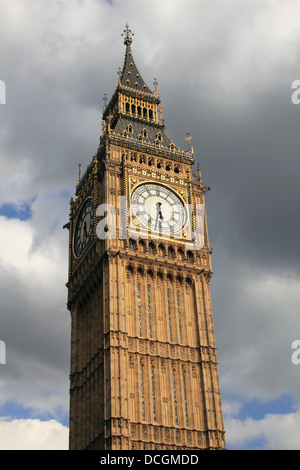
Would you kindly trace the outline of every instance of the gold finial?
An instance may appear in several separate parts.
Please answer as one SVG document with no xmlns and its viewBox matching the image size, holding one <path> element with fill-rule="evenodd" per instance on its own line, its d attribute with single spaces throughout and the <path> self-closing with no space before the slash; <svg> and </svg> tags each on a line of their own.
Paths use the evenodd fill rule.
<svg viewBox="0 0 300 470">
<path fill-rule="evenodd" d="M 126 22 L 125 29 L 121 35 L 122 36 L 124 36 L 124 44 L 126 45 L 130 45 L 132 42 L 132 38 L 131 36 L 135 35 L 134 34 L 129 28 L 128 22 L 127 24 Z"/>
<path fill-rule="evenodd" d="M 158 83 L 156 78 L 154 78 L 154 80 L 153 84 L 155 88 L 155 92 L 158 96 L 159 92 L 157 88 Z"/>
<path fill-rule="evenodd" d="M 77 184 L 79 183 L 81 179 L 81 175 L 82 167 L 80 163 L 79 162 L 77 171 L 78 173 L 78 177 Z"/>
<path fill-rule="evenodd" d="M 190 140 L 193 138 L 190 136 L 190 132 L 187 131 L 186 133 L 187 137 L 184 139 L 188 141 L 188 151 L 190 151 Z"/>
<path fill-rule="evenodd" d="M 121 67 L 118 68 L 118 73 L 117 71 L 119 78 L 119 85 L 121 83 L 122 73 Z"/>
<path fill-rule="evenodd" d="M 107 102 L 107 96 L 105 92 L 104 94 L 103 100 L 104 102 L 104 108 L 106 108 Z"/>
</svg>

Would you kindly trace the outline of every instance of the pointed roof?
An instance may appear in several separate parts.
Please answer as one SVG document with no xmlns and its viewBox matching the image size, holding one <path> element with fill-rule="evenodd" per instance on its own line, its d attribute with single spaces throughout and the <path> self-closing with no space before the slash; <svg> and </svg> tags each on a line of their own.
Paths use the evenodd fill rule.
<svg viewBox="0 0 300 470">
<path fill-rule="evenodd" d="M 123 68 L 120 73 L 119 84 L 123 87 L 127 87 L 139 92 L 148 93 L 154 95 L 154 94 L 149 88 L 144 81 L 136 66 L 131 49 L 132 38 L 131 36 L 132 34 L 130 29 L 129 31 L 128 22 L 123 34 L 124 38 L 124 43 L 126 46 L 125 58 Z"/>
<path fill-rule="evenodd" d="M 155 92 L 151 91 L 144 81 L 136 66 L 131 50 L 132 34 L 127 22 L 123 35 L 126 48 L 123 69 L 119 69 L 119 77 L 118 84 L 107 106 L 104 98 L 105 103 L 102 119 L 104 121 L 108 118 L 106 133 L 115 140 L 131 147 L 136 145 L 140 148 L 144 148 L 156 152 L 165 153 L 167 157 L 172 159 L 179 158 L 182 160 L 193 161 L 193 157 L 190 151 L 186 152 L 177 147 L 166 133 L 164 121 L 159 110 L 160 100 L 156 87 L 157 83 L 154 78 Z M 152 108 L 148 115 L 147 107 L 139 110 L 125 109 L 121 106 L 119 108 L 118 99 L 121 94 L 140 99 L 141 101 L 151 103 Z M 146 110 L 146 114 L 144 116 L 144 109 Z"/>
</svg>

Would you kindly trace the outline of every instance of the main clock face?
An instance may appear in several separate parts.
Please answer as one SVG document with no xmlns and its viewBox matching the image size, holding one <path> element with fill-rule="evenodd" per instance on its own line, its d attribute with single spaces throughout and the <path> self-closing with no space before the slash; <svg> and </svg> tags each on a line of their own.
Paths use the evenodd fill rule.
<svg viewBox="0 0 300 470">
<path fill-rule="evenodd" d="M 186 221 L 186 211 L 183 203 L 176 193 L 167 187 L 156 183 L 146 183 L 137 187 L 133 192 L 131 198 L 131 203 L 133 211 L 139 221 L 149 229 L 162 233 L 176 233 L 183 229 Z"/>
<path fill-rule="evenodd" d="M 75 231 L 74 240 L 74 248 L 75 254 L 78 258 L 82 254 L 86 247 L 92 235 L 94 216 L 93 201 L 90 197 L 85 203 L 80 213 L 77 223 Z"/>
</svg>

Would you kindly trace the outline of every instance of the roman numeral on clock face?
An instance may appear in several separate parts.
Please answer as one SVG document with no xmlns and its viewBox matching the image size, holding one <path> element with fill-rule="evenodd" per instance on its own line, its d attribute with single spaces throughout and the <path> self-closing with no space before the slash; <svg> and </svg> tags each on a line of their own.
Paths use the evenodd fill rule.
<svg viewBox="0 0 300 470">
<path fill-rule="evenodd" d="M 167 187 L 159 184 L 151 183 L 144 183 L 134 190 L 131 197 L 131 204 L 134 214 L 143 225 L 149 229 L 160 232 L 167 233 L 176 233 L 182 229 L 186 221 L 186 211 L 183 202 L 176 193 Z"/>
</svg>

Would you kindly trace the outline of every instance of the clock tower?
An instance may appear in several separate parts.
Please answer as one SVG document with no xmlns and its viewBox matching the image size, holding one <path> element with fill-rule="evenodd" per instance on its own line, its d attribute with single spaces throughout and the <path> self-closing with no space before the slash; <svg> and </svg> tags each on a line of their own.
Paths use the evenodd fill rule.
<svg viewBox="0 0 300 470">
<path fill-rule="evenodd" d="M 207 188 L 203 184 L 199 165 L 197 174 L 193 172 L 194 157 L 188 134 L 188 151 L 179 149 L 166 133 L 156 81 L 154 91 L 150 90 L 136 67 L 131 48 L 131 32 L 127 25 L 124 31 L 125 57 L 116 88 L 109 102 L 104 103 L 102 132 L 98 149 L 76 187 L 76 198 L 70 202 L 68 305 L 71 316 L 70 427 L 70 449 L 111 450 L 164 450 L 225 449 L 225 441 L 210 294 L 211 256 L 207 228 L 204 198 Z"/>
</svg>

